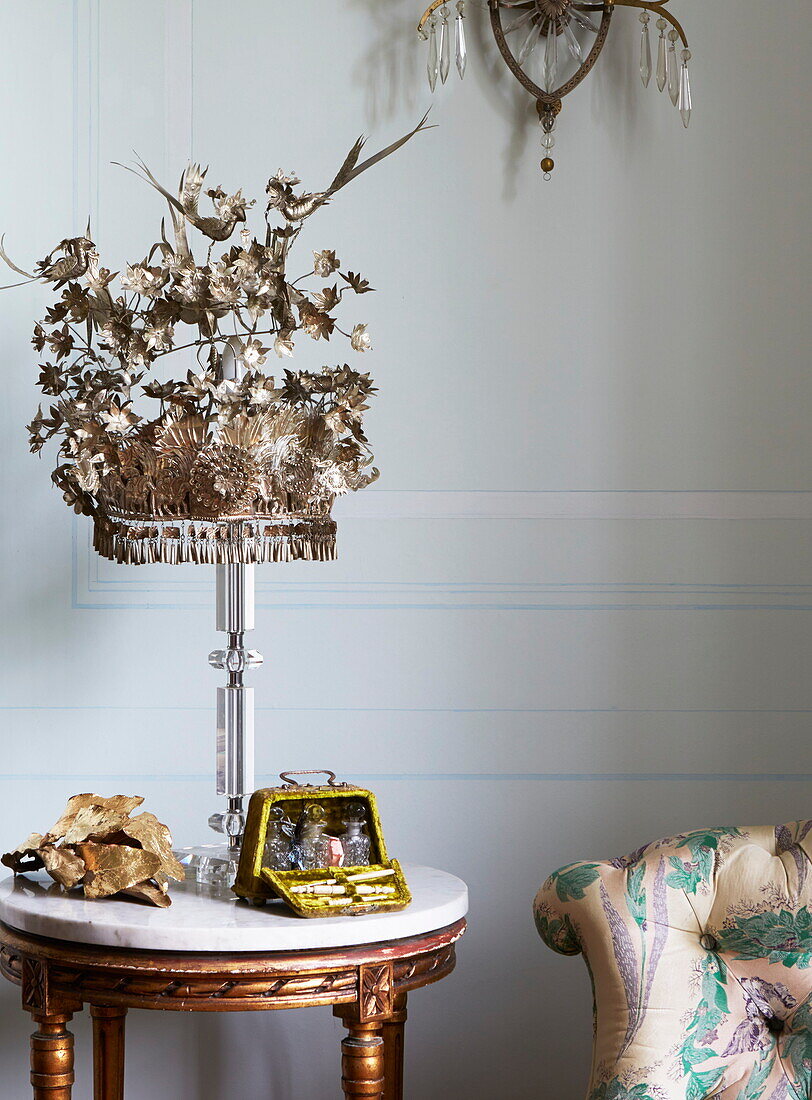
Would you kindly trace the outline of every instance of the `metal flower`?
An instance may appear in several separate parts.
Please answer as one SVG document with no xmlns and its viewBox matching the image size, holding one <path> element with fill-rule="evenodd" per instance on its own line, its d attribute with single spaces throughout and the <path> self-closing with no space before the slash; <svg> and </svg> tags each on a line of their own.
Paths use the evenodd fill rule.
<svg viewBox="0 0 812 1100">
<path fill-rule="evenodd" d="M 367 330 L 366 324 L 356 324 L 352 330 L 351 339 L 351 345 L 353 349 L 359 352 L 365 352 L 372 349 L 371 338 Z"/>
<path fill-rule="evenodd" d="M 167 281 L 168 274 L 164 269 L 157 267 L 150 267 L 144 264 L 128 265 L 125 274 L 121 276 L 120 281 L 123 288 L 130 290 L 137 294 L 152 297 L 157 296 Z"/>
<path fill-rule="evenodd" d="M 257 339 L 250 339 L 240 344 L 237 356 L 239 362 L 241 362 L 247 370 L 252 370 L 264 364 L 266 360 L 266 350 Z"/>
<path fill-rule="evenodd" d="M 293 357 L 294 351 L 294 345 L 290 335 L 279 334 L 274 341 L 274 349 L 275 353 L 279 358 L 286 357 Z"/>
<path fill-rule="evenodd" d="M 125 433 L 130 427 L 138 422 L 140 418 L 134 413 L 128 405 L 122 406 L 115 402 L 107 409 L 102 411 L 100 415 L 109 432 L 117 434 Z"/>
<path fill-rule="evenodd" d="M 319 277 L 326 278 L 339 269 L 340 265 L 340 261 L 336 258 L 336 254 L 334 250 L 323 250 L 318 252 L 314 252 L 314 273 Z"/>
</svg>

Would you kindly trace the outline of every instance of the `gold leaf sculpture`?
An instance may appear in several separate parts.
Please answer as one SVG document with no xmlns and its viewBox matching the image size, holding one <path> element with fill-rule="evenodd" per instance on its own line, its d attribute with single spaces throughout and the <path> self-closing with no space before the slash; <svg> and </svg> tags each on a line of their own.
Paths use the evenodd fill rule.
<svg viewBox="0 0 812 1100">
<path fill-rule="evenodd" d="M 10 260 L 0 243 L 0 256 L 16 273 L 51 286 L 56 296 L 31 341 L 41 357 L 38 384 L 48 403 L 28 425 L 31 449 L 36 454 L 53 436 L 60 442 L 52 479 L 70 507 L 94 518 L 94 546 L 104 557 L 131 564 L 155 562 L 237 563 L 334 559 L 336 526 L 330 513 L 335 497 L 368 486 L 378 475 L 362 424 L 369 397 L 375 392 L 371 377 L 345 364 L 271 375 L 269 362 L 293 357 L 297 337 L 321 341 L 344 337 L 353 354 L 371 350 L 371 338 L 363 321 L 342 325 L 334 314 L 344 300 L 373 290 L 361 275 L 343 267 L 331 248 L 312 252 L 298 277 L 288 273 L 290 254 L 307 218 L 330 202 L 341 189 L 425 128 L 425 116 L 409 134 L 359 163 L 364 138 L 358 139 L 330 184 L 319 192 L 298 191 L 299 178 L 280 171 L 267 182 L 264 222 L 256 236 L 246 225 L 253 203 L 218 186 L 203 189 L 207 169 L 189 163 L 175 195 L 161 185 L 141 160 L 131 170 L 159 193 L 168 205 L 172 231 L 150 245 L 143 259 L 114 274 L 103 266 L 89 226 L 83 236 L 62 240 L 29 274 Z M 197 365 L 181 379 L 160 375 L 166 357 L 183 348 L 194 348 Z M 194 258 L 192 231 L 200 233 L 206 258 Z M 200 213 L 207 200 L 214 213 Z"/>
<path fill-rule="evenodd" d="M 32 833 L 17 849 L 3 855 L 0 862 L 17 874 L 44 868 L 55 881 L 67 890 L 82 885 L 86 897 L 95 899 L 123 894 L 164 908 L 172 904 L 168 894 L 169 879 L 184 880 L 184 870 L 173 854 L 171 832 L 152 813 L 144 812 L 135 817 L 129 815 L 145 801 L 141 797 L 120 795 L 107 798 L 93 794 L 82 794 L 71 797 L 64 813 L 47 834 Z"/>
</svg>

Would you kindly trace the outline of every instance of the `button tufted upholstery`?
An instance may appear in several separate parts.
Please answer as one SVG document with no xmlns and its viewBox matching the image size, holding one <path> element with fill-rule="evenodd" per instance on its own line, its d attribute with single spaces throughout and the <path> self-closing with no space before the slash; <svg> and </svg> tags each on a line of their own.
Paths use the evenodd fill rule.
<svg viewBox="0 0 812 1100">
<path fill-rule="evenodd" d="M 552 874 L 535 897 L 534 909 L 538 930 L 550 948 L 564 954 L 583 954 L 592 979 L 595 1009 L 594 1052 L 587 1100 L 808 1100 L 812 1087 L 812 820 L 765 828 L 718 828 L 701 830 L 654 842 L 621 859 L 573 864 Z"/>
</svg>

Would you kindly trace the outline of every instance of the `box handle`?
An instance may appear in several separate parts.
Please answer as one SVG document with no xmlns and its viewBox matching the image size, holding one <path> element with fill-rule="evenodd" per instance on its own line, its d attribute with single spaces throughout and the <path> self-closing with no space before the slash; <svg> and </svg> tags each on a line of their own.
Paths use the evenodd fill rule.
<svg viewBox="0 0 812 1100">
<path fill-rule="evenodd" d="M 310 784 L 302 784 L 291 778 L 292 776 L 313 775 L 325 775 L 329 776 L 328 785 L 332 787 L 341 786 L 347 784 L 339 784 L 336 780 L 336 773 L 327 769 L 319 770 L 301 770 L 285 772 L 280 773 L 280 778 L 286 785 L 292 787 L 307 786 Z"/>
</svg>

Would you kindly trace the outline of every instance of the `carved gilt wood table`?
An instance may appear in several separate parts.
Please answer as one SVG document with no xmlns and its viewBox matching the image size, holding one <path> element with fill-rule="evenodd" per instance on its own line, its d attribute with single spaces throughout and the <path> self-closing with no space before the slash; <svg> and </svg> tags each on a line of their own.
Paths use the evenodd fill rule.
<svg viewBox="0 0 812 1100">
<path fill-rule="evenodd" d="M 192 886 L 174 887 L 172 907 L 162 911 L 129 901 L 91 901 L 59 891 L 41 873 L 0 882 L 0 971 L 22 987 L 22 1005 L 38 1026 L 31 1039 L 31 1079 L 35 1100 L 70 1100 L 74 1078 L 73 1037 L 67 1027 L 73 1014 L 88 1006 L 93 1020 L 94 1100 L 124 1100 L 124 1024 L 128 1008 L 193 1012 L 269 1010 L 331 1004 L 348 1031 L 342 1042 L 342 1085 L 344 1096 L 402 1100 L 403 1042 L 407 993 L 447 976 L 455 966 L 455 943 L 464 932 L 468 890 L 459 879 L 431 868 L 405 867 L 414 900 L 405 911 L 352 918 L 299 919 L 277 904 L 255 909 L 225 893 L 200 895 Z"/>
</svg>

